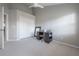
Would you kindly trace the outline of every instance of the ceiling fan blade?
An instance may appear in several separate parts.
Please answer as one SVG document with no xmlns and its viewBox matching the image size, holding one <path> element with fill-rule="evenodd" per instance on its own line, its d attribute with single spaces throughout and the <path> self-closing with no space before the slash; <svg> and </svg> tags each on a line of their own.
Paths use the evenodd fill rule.
<svg viewBox="0 0 79 59">
<path fill-rule="evenodd" d="M 43 6 L 37 3 L 32 4 L 34 5 L 29 6 L 29 8 L 34 8 L 38 7 L 41 8 L 45 8 Z"/>
<path fill-rule="evenodd" d="M 37 6 L 40 8 L 45 8 L 43 6 L 39 5 Z"/>
</svg>

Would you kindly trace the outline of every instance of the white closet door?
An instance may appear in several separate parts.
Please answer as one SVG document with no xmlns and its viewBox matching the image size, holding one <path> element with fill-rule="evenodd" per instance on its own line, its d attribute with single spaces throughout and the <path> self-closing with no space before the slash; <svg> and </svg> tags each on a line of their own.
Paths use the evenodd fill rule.
<svg viewBox="0 0 79 59">
<path fill-rule="evenodd" d="M 18 35 L 19 39 L 21 39 L 29 37 L 33 35 L 35 26 L 35 17 L 34 16 L 24 12 L 20 11 L 18 11 L 18 18 L 19 16 L 18 21 Z"/>
</svg>

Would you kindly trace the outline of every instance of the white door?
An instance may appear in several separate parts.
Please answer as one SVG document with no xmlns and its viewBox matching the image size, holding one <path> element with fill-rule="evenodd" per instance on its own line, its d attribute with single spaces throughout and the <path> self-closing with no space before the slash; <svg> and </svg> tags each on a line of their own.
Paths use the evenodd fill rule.
<svg viewBox="0 0 79 59">
<path fill-rule="evenodd" d="M 17 31 L 18 39 L 22 39 L 27 38 L 33 36 L 35 25 L 35 16 L 29 14 L 22 11 L 17 10 L 18 14 L 17 29 Z"/>
<path fill-rule="evenodd" d="M 4 48 L 4 22 L 3 24 L 4 20 L 4 8 L 0 3 L 0 48 Z"/>
</svg>

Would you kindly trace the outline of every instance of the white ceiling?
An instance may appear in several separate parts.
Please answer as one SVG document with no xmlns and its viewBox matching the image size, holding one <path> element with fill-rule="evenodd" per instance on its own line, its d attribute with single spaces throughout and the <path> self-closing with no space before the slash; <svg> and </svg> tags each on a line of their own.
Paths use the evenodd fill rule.
<svg viewBox="0 0 79 59">
<path fill-rule="evenodd" d="M 38 3 L 41 5 L 45 6 L 56 5 L 61 3 Z M 29 6 L 33 4 L 34 3 L 26 3 L 27 6 Z"/>
<path fill-rule="evenodd" d="M 44 6 L 47 6 L 59 4 L 60 3 L 38 3 Z"/>
</svg>

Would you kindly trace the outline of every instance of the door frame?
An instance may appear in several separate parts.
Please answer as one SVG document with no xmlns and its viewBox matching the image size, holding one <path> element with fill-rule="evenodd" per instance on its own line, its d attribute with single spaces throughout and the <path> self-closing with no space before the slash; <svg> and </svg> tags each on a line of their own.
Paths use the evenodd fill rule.
<svg viewBox="0 0 79 59">
<path fill-rule="evenodd" d="M 5 24 L 6 28 L 5 30 L 6 34 L 5 33 L 6 36 L 6 41 L 8 41 L 8 30 L 9 32 L 8 27 L 8 14 L 6 13 L 3 14 L 6 15 L 6 26 Z"/>
<path fill-rule="evenodd" d="M 2 29 L 4 29 L 4 22 L 3 24 L 4 20 L 4 6 L 2 4 Z M 3 30 L 2 37 L 2 49 L 4 49 L 4 32 Z"/>
<path fill-rule="evenodd" d="M 6 27 L 5 32 L 6 32 L 5 36 L 6 34 L 6 41 L 8 41 L 8 14 L 4 12 L 4 4 L 2 7 L 2 20 L 3 24 L 2 27 L 4 27 L 4 15 L 6 15 L 6 26 L 5 24 Z M 2 49 L 4 49 L 5 45 L 4 36 L 4 32 L 3 30 L 2 39 Z"/>
</svg>

